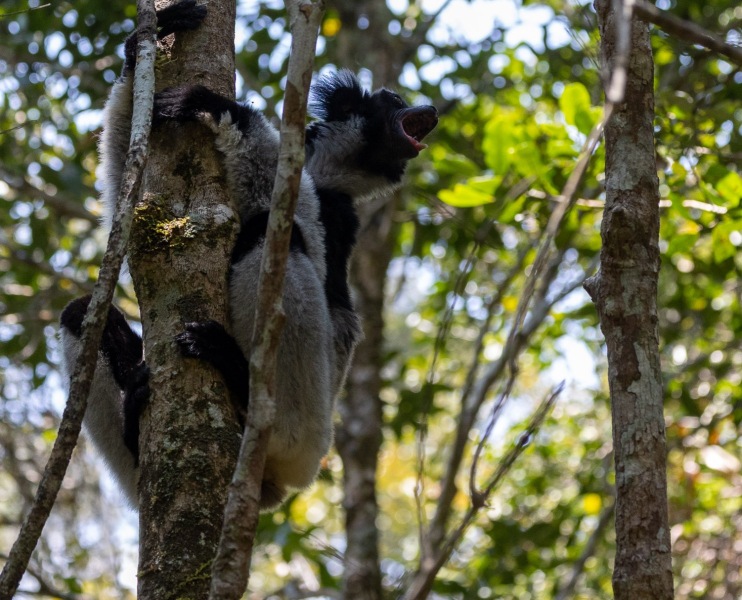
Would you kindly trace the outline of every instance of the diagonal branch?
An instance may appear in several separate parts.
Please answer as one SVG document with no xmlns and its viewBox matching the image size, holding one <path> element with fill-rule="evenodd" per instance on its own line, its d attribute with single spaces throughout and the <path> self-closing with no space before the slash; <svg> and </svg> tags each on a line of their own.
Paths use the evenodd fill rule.
<svg viewBox="0 0 742 600">
<path fill-rule="evenodd" d="M 98 350 L 107 314 L 124 256 L 132 221 L 134 201 L 138 194 L 142 171 L 147 157 L 154 91 L 154 71 L 156 18 L 153 0 L 137 0 L 139 26 L 137 66 L 134 83 L 136 108 L 133 112 L 130 146 L 117 205 L 120 209 L 116 213 L 100 272 L 83 325 L 82 348 L 72 376 L 70 393 L 57 437 L 40 483 L 34 503 L 25 519 L 0 578 L 0 598 L 11 598 L 16 590 L 54 503 L 79 435 L 95 368 Z"/>
<path fill-rule="evenodd" d="M 680 18 L 668 12 L 660 10 L 655 6 L 643 0 L 635 0 L 634 10 L 639 17 L 661 28 L 666 32 L 690 43 L 699 45 L 727 57 L 737 64 L 742 65 L 742 47 L 731 45 L 721 40 L 718 36 L 691 22 Z"/>
<path fill-rule="evenodd" d="M 517 459 L 527 447 L 553 406 L 562 388 L 561 383 L 541 404 L 531 418 L 526 428 L 512 447 L 503 458 L 494 474 L 490 478 L 485 488 L 472 503 L 459 524 L 435 550 L 435 555 L 426 557 L 420 569 L 415 575 L 402 600 L 422 600 L 427 598 L 437 573 L 448 560 L 468 527 L 496 486 L 509 471 Z"/>
<path fill-rule="evenodd" d="M 258 289 L 256 320 L 262 327 L 255 327 L 250 364 L 250 399 L 247 422 L 233 479 L 230 486 L 221 539 L 213 568 L 210 598 L 224 600 L 241 598 L 247 586 L 252 550 L 258 523 L 262 476 L 275 413 L 275 382 L 278 341 L 285 320 L 281 302 L 293 217 L 296 205 L 304 160 L 304 140 L 307 103 L 319 27 L 324 13 L 324 0 L 292 0 L 286 4 L 292 33 L 291 57 L 289 61 L 278 163 Z"/>
<path fill-rule="evenodd" d="M 450 494 L 454 487 L 453 481 L 463 459 L 464 449 L 468 441 L 468 434 L 485 399 L 488 392 L 507 369 L 510 373 L 509 381 L 514 381 L 518 372 L 518 357 L 527 340 L 550 310 L 552 302 L 543 301 L 547 285 L 544 275 L 551 261 L 553 241 L 565 216 L 576 202 L 578 188 L 601 138 L 606 124 L 610 120 L 615 104 L 606 100 L 603 118 L 593 129 L 585 142 L 581 154 L 562 191 L 560 199 L 547 224 L 517 307 L 512 326 L 500 358 L 492 364 L 475 383 L 462 400 L 463 407 L 457 427 L 457 437 L 448 462 L 443 490 Z M 440 566 L 434 567 L 440 554 L 447 519 L 450 513 L 450 506 L 446 506 L 439 500 L 434 519 L 428 531 L 429 536 L 423 548 L 423 557 L 415 581 L 426 580 L 431 584 Z M 537 289 L 537 283 L 541 283 L 542 301 L 532 309 L 530 318 L 524 322 Z M 622 97 L 622 90 L 612 84 L 617 79 L 614 72 L 607 87 L 613 87 L 615 97 Z M 428 574 L 429 568 L 436 568 L 434 573 Z"/>
</svg>

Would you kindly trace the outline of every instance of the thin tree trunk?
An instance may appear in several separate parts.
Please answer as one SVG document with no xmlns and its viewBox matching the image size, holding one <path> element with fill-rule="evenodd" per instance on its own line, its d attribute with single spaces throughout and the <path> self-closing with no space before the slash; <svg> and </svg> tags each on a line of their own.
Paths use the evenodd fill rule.
<svg viewBox="0 0 742 600">
<path fill-rule="evenodd" d="M 164 127 L 153 132 L 151 156 L 145 175 L 142 198 L 136 208 L 130 253 L 131 270 L 141 310 L 146 360 L 150 368 L 151 397 L 141 423 L 140 458 L 140 553 L 138 594 L 141 599 L 206 598 L 209 590 L 211 564 L 219 539 L 226 493 L 237 455 L 239 429 L 222 380 L 206 363 L 181 358 L 172 339 L 183 330 L 183 323 L 210 318 L 227 324 L 227 272 L 237 222 L 227 196 L 220 161 L 206 130 L 198 125 Z M 178 33 L 169 57 L 158 72 L 157 89 L 197 81 L 222 94 L 234 97 L 234 0 L 211 0 L 205 21 L 197 31 Z"/>
<path fill-rule="evenodd" d="M 351 265 L 351 281 L 355 293 L 356 307 L 362 318 L 365 338 L 358 346 L 348 378 L 347 389 L 338 402 L 341 423 L 336 432 L 336 446 L 343 463 L 345 524 L 347 540 L 343 590 L 343 598 L 363 600 L 381 600 L 382 593 L 378 530 L 376 525 L 379 511 L 376 495 L 376 479 L 383 424 L 380 394 L 382 383 L 380 372 L 383 365 L 384 320 L 383 316 L 386 276 L 397 232 L 392 222 L 397 203 L 393 197 L 382 205 L 379 200 L 358 209 L 362 228 Z M 337 40 L 341 66 L 356 70 L 362 65 L 373 70 L 373 87 L 396 84 L 401 66 L 394 61 L 400 53 L 394 51 L 395 42 L 385 29 L 390 17 L 386 4 L 370 0 L 341 0 L 335 4 L 344 25 Z M 358 30 L 358 24 L 363 18 L 369 23 L 366 30 Z"/>
<path fill-rule="evenodd" d="M 365 337 L 356 350 L 354 364 L 349 375 L 346 395 L 340 400 L 338 408 L 342 423 L 336 434 L 336 445 L 343 462 L 343 479 L 345 494 L 343 505 L 346 512 L 346 528 L 348 543 L 345 555 L 344 597 L 350 599 L 376 600 L 382 597 L 377 525 L 378 507 L 376 496 L 376 474 L 382 437 L 382 415 L 380 393 L 382 383 L 380 373 L 383 362 L 383 328 L 384 285 L 396 231 L 392 221 L 394 202 L 390 202 L 370 218 L 370 224 L 360 237 L 351 278 L 356 294 L 357 308 L 362 317 Z"/>
<path fill-rule="evenodd" d="M 647 24 L 635 19 L 632 28 L 627 80 L 624 101 L 618 105 L 605 130 L 606 154 L 606 205 L 601 229 L 602 243 L 600 272 L 585 285 L 597 307 L 608 350 L 609 375 L 616 471 L 616 556 L 613 583 L 615 598 L 619 600 L 671 599 L 673 594 L 665 467 L 666 449 L 657 324 L 657 286 L 660 263 L 658 243 L 659 221 L 659 196 L 653 134 L 654 103 L 653 86 L 653 62 Z M 616 17 L 610 0 L 596 1 L 602 39 L 602 59 L 606 72 L 613 66 L 616 56 Z"/>
</svg>

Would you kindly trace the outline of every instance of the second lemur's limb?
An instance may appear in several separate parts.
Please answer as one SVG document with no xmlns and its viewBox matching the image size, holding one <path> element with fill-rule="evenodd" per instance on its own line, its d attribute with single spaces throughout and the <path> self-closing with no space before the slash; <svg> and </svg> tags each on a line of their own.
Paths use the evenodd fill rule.
<svg viewBox="0 0 742 600">
<path fill-rule="evenodd" d="M 141 338 L 130 328 L 121 312 L 111 306 L 107 319 L 83 425 L 114 475 L 128 500 L 135 507 L 137 502 L 139 417 L 148 397 L 148 371 L 143 359 Z M 102 199 L 104 204 L 104 224 L 110 227 L 118 195 L 130 139 L 132 109 L 132 75 L 135 67 L 137 39 L 135 32 L 125 43 L 125 63 L 121 76 L 113 86 L 103 113 L 103 131 L 99 145 L 101 160 Z M 63 351 L 63 369 L 70 376 L 79 355 L 83 320 L 91 298 L 86 297 L 70 302 L 61 315 L 60 337 Z M 159 38 L 172 33 L 198 27 L 207 12 L 205 6 L 197 6 L 195 0 L 184 0 L 157 13 Z"/>
<path fill-rule="evenodd" d="M 120 311 L 112 306 L 109 310 L 102 338 L 84 422 L 85 429 L 100 452 L 119 483 L 126 497 L 133 506 L 137 503 L 139 417 L 148 397 L 147 369 L 142 359 L 142 342 L 140 337 L 131 329 Z M 62 344 L 64 371 L 71 376 L 81 348 L 82 323 L 90 302 L 90 295 L 73 301 L 62 311 L 60 335 Z"/>
</svg>

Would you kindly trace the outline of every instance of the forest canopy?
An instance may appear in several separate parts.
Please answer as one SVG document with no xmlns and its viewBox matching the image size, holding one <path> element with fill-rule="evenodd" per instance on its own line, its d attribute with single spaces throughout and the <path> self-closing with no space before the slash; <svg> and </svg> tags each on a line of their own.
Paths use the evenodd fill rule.
<svg viewBox="0 0 742 600">
<path fill-rule="evenodd" d="M 367 88 L 392 87 L 413 103 L 436 105 L 441 121 L 393 202 L 365 207 L 361 226 L 375 235 L 360 242 L 351 277 L 362 308 L 379 303 L 378 319 L 365 315 L 366 340 L 376 345 L 355 358 L 374 378 L 370 402 L 378 415 L 379 466 L 375 472 L 381 584 L 387 597 L 400 596 L 421 555 L 418 521 L 455 529 L 470 507 L 470 469 L 478 442 L 484 438 L 474 484 L 484 487 L 522 435 L 538 406 L 564 380 L 564 390 L 458 541 L 432 587 L 437 598 L 611 598 L 615 486 L 605 345 L 596 311 L 582 285 L 598 269 L 605 190 L 605 147 L 599 144 L 558 232 L 518 340 L 518 371 L 508 402 L 500 407 L 513 318 L 539 244 L 588 135 L 604 114 L 597 18 L 591 3 L 505 0 L 339 0 L 328 4 L 317 47 L 316 72 L 351 68 Z M 655 148 L 660 197 L 659 343 L 663 378 L 670 530 L 676 597 L 734 599 L 742 594 L 741 372 L 742 164 L 742 72 L 738 63 L 653 25 L 650 36 L 655 65 Z M 57 429 L 67 393 L 59 371 L 57 324 L 64 305 L 92 289 L 104 250 L 96 150 L 102 106 L 122 64 L 124 38 L 135 28 L 136 8 L 129 2 L 6 0 L 0 10 L 3 43 L 0 47 L 0 208 L 0 556 L 6 556 L 31 502 Z M 136 521 L 84 437 L 17 597 L 133 598 L 136 587 Z M 292 588 L 340 598 L 349 533 L 343 512 L 345 453 L 332 450 L 319 481 L 261 520 L 250 585 L 257 597 L 292 598 Z M 276 120 L 281 111 L 290 38 L 282 2 L 238 2 L 236 46 L 237 96 Z M 742 42 L 742 7 L 728 0 L 662 0 L 657 6 L 737 46 Z M 124 276 L 114 300 L 133 322 L 140 317 L 131 281 Z M 338 446 L 350 430 L 338 418 Z M 349 397 L 360 392 L 350 376 Z"/>
</svg>

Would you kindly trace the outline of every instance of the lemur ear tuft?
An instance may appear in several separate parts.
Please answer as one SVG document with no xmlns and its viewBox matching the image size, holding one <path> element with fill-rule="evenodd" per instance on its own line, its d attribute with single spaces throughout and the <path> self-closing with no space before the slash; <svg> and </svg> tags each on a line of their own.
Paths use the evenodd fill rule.
<svg viewBox="0 0 742 600">
<path fill-rule="evenodd" d="M 363 101 L 370 96 L 361 86 L 355 74 L 349 70 L 344 69 L 335 73 L 321 77 L 312 87 L 310 94 L 309 109 L 312 115 L 326 121 L 343 121 L 348 119 L 352 114 L 356 114 L 360 111 Z"/>
</svg>

